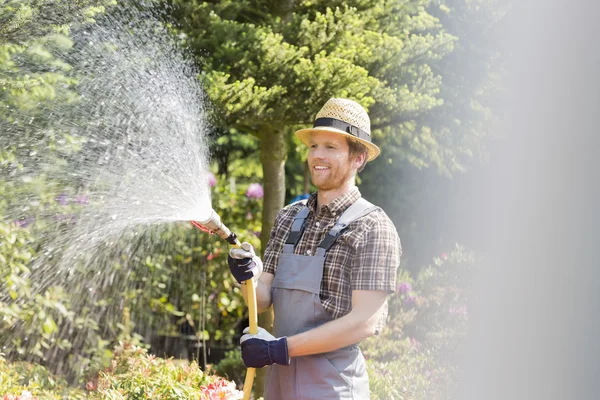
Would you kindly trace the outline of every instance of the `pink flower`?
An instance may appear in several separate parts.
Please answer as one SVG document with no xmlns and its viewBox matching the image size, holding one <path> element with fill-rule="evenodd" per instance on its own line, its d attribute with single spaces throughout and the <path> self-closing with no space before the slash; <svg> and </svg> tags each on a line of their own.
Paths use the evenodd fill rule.
<svg viewBox="0 0 600 400">
<path fill-rule="evenodd" d="M 56 196 L 55 201 L 60 205 L 64 206 L 69 204 L 69 198 L 66 194 L 62 193 L 60 195 Z"/>
<path fill-rule="evenodd" d="M 408 293 L 412 291 L 412 286 L 410 283 L 406 282 L 402 282 L 398 285 L 397 290 L 397 292 L 402 293 Z"/>
<path fill-rule="evenodd" d="M 415 303 L 415 297 L 411 295 L 407 295 L 404 301 L 405 305 L 411 305 Z"/>
<path fill-rule="evenodd" d="M 98 384 L 98 383 L 99 382 L 91 380 L 93 381 L 88 381 L 86 384 L 86 389 L 89 391 L 93 391 L 97 390 Z"/>
<path fill-rule="evenodd" d="M 250 184 L 246 193 L 246 196 L 249 198 L 262 199 L 264 195 L 263 187 L 259 184 L 257 183 L 254 183 Z"/>
<path fill-rule="evenodd" d="M 413 350 L 414 350 L 418 351 L 421 347 L 421 343 L 415 338 L 411 338 L 410 341 Z"/>
<path fill-rule="evenodd" d="M 233 400 L 242 399 L 244 393 L 236 389 L 235 383 L 224 380 L 218 380 L 220 381 L 213 382 L 206 386 L 200 386 L 203 393 L 203 399 L 212 400 Z"/>
<path fill-rule="evenodd" d="M 456 315 L 468 316 L 468 310 L 466 305 L 462 305 L 457 307 L 452 307 L 448 309 L 449 314 Z"/>
<path fill-rule="evenodd" d="M 27 217 L 27 218 L 14 221 L 14 222 L 17 227 L 24 228 L 28 227 L 31 224 L 35 222 L 35 218 L 33 217 Z"/>
<path fill-rule="evenodd" d="M 215 176 L 212 172 L 208 172 L 207 176 L 208 178 L 208 182 L 210 187 L 214 187 L 216 185 L 217 181 Z"/>
<path fill-rule="evenodd" d="M 441 252 L 440 258 L 443 260 L 447 260 L 448 256 L 449 255 L 445 252 L 443 252 L 442 254 Z"/>
<path fill-rule="evenodd" d="M 22 392 L 23 393 L 19 396 L 17 396 L 16 400 L 34 400 L 38 398 L 34 398 L 31 392 L 26 390 Z"/>
<path fill-rule="evenodd" d="M 75 203 L 81 205 L 87 206 L 89 203 L 88 196 L 84 195 L 77 195 L 75 198 Z"/>
</svg>

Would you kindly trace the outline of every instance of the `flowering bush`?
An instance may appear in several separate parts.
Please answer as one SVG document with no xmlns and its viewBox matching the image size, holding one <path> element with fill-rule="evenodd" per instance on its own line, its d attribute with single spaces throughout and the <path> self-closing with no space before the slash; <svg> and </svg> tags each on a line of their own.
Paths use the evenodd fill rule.
<svg viewBox="0 0 600 400">
<path fill-rule="evenodd" d="M 173 400 L 182 399 L 219 400 L 223 399 L 232 400 L 243 398 L 243 393 L 236 389 L 235 383 L 227 381 L 220 377 L 204 374 L 195 363 L 180 365 L 175 365 L 172 361 L 148 355 L 145 349 L 127 344 L 123 344 L 115 349 L 115 357 L 111 362 L 108 368 L 99 374 L 98 378 L 88 382 L 87 387 L 90 393 L 89 399 L 156 399 Z"/>
<path fill-rule="evenodd" d="M 242 323 L 247 316 L 247 310 L 239 286 L 232 277 L 227 264 L 227 257 L 230 245 L 216 235 L 209 235 L 185 222 L 164 227 L 159 245 L 150 252 L 133 256 L 131 264 L 133 272 L 128 278 L 130 289 L 124 296 L 132 311 L 132 318 L 138 327 L 150 328 L 164 335 L 177 335 L 179 322 L 191 324 L 200 338 L 204 338 L 210 346 L 234 347 L 243 328 Z M 248 241 L 258 249 L 260 243 L 256 232 L 260 231 L 262 201 L 245 195 L 243 188 L 232 187 L 226 182 L 218 181 L 212 189 L 212 207 L 230 229 L 237 234 L 240 241 Z M 202 316 L 205 320 L 205 328 L 201 331 Z"/>
<path fill-rule="evenodd" d="M 105 361 L 107 352 L 110 359 L 110 352 L 105 348 L 108 344 L 99 334 L 97 319 L 89 309 L 74 311 L 74 297 L 60 285 L 53 285 L 38 293 L 32 290 L 31 263 L 36 254 L 35 247 L 36 241 L 29 228 L 24 228 L 16 224 L 5 224 L 0 221 L 0 322 L 0 346 L 9 360 L 24 360 L 52 365 L 53 372 L 59 372 L 70 380 L 78 379 L 90 369 L 98 369 Z M 73 345 L 75 341 L 79 343 L 76 350 Z M 17 326 L 19 334 L 15 334 Z"/>
<path fill-rule="evenodd" d="M 0 356 L 0 400 L 49 400 L 70 399 L 77 400 L 86 398 L 86 393 L 80 389 L 68 387 L 65 381 L 48 372 L 44 367 L 30 363 L 20 362 L 9 364 L 4 358 Z"/>
<path fill-rule="evenodd" d="M 109 297 L 98 296 L 96 303 L 79 307 L 81 292 L 65 290 L 60 280 L 40 293 L 33 290 L 32 262 L 43 248 L 38 238 L 45 240 L 67 222 L 44 218 L 26 218 L 18 221 L 0 222 L 0 347 L 5 348 L 7 360 L 24 360 L 42 363 L 71 382 L 79 380 L 86 375 L 105 367 L 112 356 L 111 347 L 124 333 L 122 313 L 124 306 L 130 310 L 131 318 L 127 333 L 152 331 L 170 335 L 178 333 L 180 323 L 191 322 L 200 338 L 204 337 L 209 345 L 232 346 L 236 343 L 247 311 L 239 287 L 234 282 L 228 269 L 226 259 L 229 245 L 219 238 L 199 231 L 188 223 L 175 223 L 158 227 L 147 235 L 160 235 L 159 245 L 128 258 L 113 259 L 115 282 L 122 282 L 122 290 L 112 290 Z M 241 184 L 238 189 L 222 182 L 213 187 L 213 208 L 242 241 L 248 241 L 258 247 L 261 216 L 261 200 L 245 196 L 246 186 Z M 40 205 L 42 215 L 75 215 L 78 208 L 87 207 L 87 196 L 64 190 L 49 191 Z M 132 242 L 118 242 L 113 245 L 115 252 L 132 246 Z M 6 183 L 0 179 L 0 192 L 11 192 Z M 7 196 L 0 199 L 0 214 L 4 212 Z M 148 238 L 145 233 L 138 236 L 141 242 Z M 206 322 L 202 331 L 200 322 L 203 315 Z M 13 326 L 18 326 L 21 334 L 14 334 Z"/>
<path fill-rule="evenodd" d="M 432 264 L 422 269 L 414 281 L 406 271 L 399 271 L 397 291 L 389 300 L 389 311 L 388 324 L 379 336 L 369 338 L 361 344 L 368 366 L 373 400 L 402 399 L 445 399 L 456 383 L 458 378 L 457 359 L 459 347 L 467 332 L 468 312 L 466 304 L 469 294 L 469 283 L 475 272 L 476 260 L 474 254 L 458 246 L 451 252 L 435 257 Z"/>
<path fill-rule="evenodd" d="M 0 400 L 51 400 L 68 399 L 79 400 L 88 399 L 93 400 L 104 399 L 154 399 L 177 400 L 197 399 L 202 400 L 234 400 L 243 398 L 243 393 L 236 388 L 235 384 L 217 376 L 204 374 L 196 364 L 177 365 L 171 360 L 165 360 L 147 354 L 145 349 L 128 344 L 121 344 L 114 351 L 115 356 L 111 361 L 109 367 L 87 382 L 86 391 L 76 388 L 69 388 L 63 380 L 51 374 L 43 367 L 29 363 L 17 363 L 9 364 L 0 357 Z"/>
<path fill-rule="evenodd" d="M 227 352 L 225 357 L 215 365 L 212 368 L 215 374 L 235 382 L 237 383 L 238 387 L 242 387 L 244 382 L 247 369 L 243 362 L 239 345 L 233 350 Z"/>
<path fill-rule="evenodd" d="M 261 199 L 264 197 L 264 192 L 263 188 L 260 184 L 256 183 L 251 183 L 253 184 L 250 184 L 246 192 L 246 195 L 248 198 Z"/>
<path fill-rule="evenodd" d="M 212 187 L 213 187 L 217 184 L 217 180 L 215 176 L 212 172 L 208 172 L 207 177 L 209 186 Z"/>
</svg>

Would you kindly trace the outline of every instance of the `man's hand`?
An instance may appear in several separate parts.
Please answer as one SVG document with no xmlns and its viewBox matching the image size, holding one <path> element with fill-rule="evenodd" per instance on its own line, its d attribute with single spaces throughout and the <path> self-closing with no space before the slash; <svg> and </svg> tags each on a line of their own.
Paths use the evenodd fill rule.
<svg viewBox="0 0 600 400">
<path fill-rule="evenodd" d="M 259 368 L 276 363 L 282 365 L 290 365 L 290 359 L 288 354 L 287 341 L 286 337 L 280 338 L 276 338 L 264 329 L 259 327 L 257 334 L 249 334 L 249 327 L 244 330 L 245 335 L 242 336 L 240 340 L 242 352 L 242 357 L 244 364 L 248 367 Z"/>
<path fill-rule="evenodd" d="M 263 265 L 261 260 L 255 253 L 252 245 L 246 242 L 243 242 L 240 248 L 232 248 L 229 253 L 228 260 L 228 264 L 231 272 L 234 277 L 240 284 L 250 279 L 258 280 L 263 270 Z"/>
</svg>

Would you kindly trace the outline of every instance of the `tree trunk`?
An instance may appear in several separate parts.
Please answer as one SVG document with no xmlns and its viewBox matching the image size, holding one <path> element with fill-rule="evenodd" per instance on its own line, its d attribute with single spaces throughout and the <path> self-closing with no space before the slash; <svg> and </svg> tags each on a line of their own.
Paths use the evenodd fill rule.
<svg viewBox="0 0 600 400">
<path fill-rule="evenodd" d="M 277 213 L 281 210 L 284 204 L 285 196 L 285 171 L 284 167 L 286 158 L 286 145 L 284 135 L 284 130 L 261 135 L 261 141 L 260 145 L 261 149 L 260 159 L 262 163 L 264 191 L 261 239 L 262 251 L 266 247 Z"/>
<path fill-rule="evenodd" d="M 261 237 L 261 251 L 264 256 L 264 250 L 269 239 L 271 231 L 273 227 L 276 216 L 283 206 L 285 198 L 285 167 L 286 153 L 285 133 L 283 129 L 275 132 L 267 132 L 262 134 L 260 138 L 261 153 L 260 158 L 263 170 L 263 183 L 264 187 L 263 210 Z M 254 390 L 255 398 L 263 397 L 266 369 L 262 368 L 257 370 L 256 380 Z M 273 310 L 271 306 L 269 310 L 259 315 L 258 325 L 272 333 L 273 319 Z"/>
</svg>

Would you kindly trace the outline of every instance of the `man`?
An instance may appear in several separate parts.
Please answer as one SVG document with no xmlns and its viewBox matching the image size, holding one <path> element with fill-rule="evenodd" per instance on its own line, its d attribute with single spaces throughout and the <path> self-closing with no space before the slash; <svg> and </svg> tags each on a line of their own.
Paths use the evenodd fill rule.
<svg viewBox="0 0 600 400">
<path fill-rule="evenodd" d="M 395 290 L 395 278 L 402 248 L 395 228 L 385 213 L 362 198 L 355 184 L 356 173 L 380 154 L 379 148 L 370 142 L 370 119 L 362 106 L 352 100 L 333 98 L 326 103 L 318 114 L 313 128 L 298 130 L 295 135 L 309 147 L 308 160 L 312 181 L 319 190 L 306 201 L 292 204 L 279 211 L 265 251 L 264 266 L 248 243 L 230 252 L 229 263 L 232 273 L 240 283 L 252 278 L 256 288 L 258 313 L 274 306 L 274 336 L 261 328 L 256 335 L 245 334 L 242 338 L 242 357 L 247 367 L 268 367 L 265 388 L 265 400 L 314 399 L 369 399 L 369 388 L 365 362 L 357 343 L 381 330 L 387 315 L 387 295 Z"/>
</svg>

